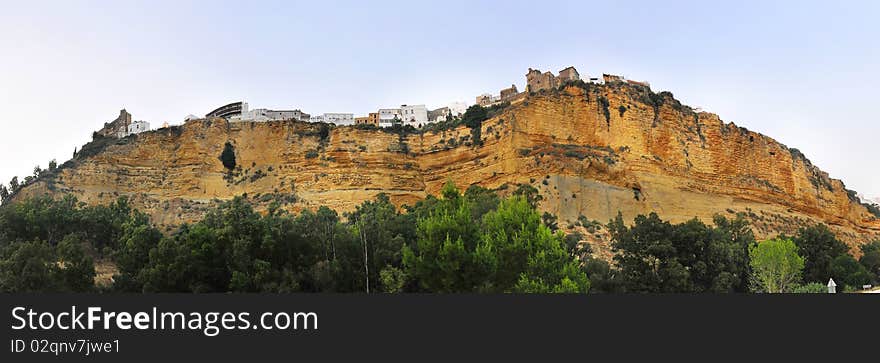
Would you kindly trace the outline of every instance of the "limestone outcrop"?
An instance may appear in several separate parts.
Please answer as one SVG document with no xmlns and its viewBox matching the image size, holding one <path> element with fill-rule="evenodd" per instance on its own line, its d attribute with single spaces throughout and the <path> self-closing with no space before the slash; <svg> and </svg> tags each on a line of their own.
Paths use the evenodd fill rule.
<svg viewBox="0 0 880 363">
<path fill-rule="evenodd" d="M 521 182 L 536 187 L 543 197 L 540 208 L 558 216 L 561 225 L 584 218 L 606 222 L 621 212 L 626 220 L 655 210 L 663 218 L 678 222 L 697 217 L 709 223 L 714 215 L 746 214 L 759 238 L 794 232 L 802 224 L 825 222 L 851 247 L 880 237 L 880 223 L 839 180 L 831 179 L 798 151 L 763 135 L 722 121 L 717 115 L 696 111 L 677 102 L 668 91 L 656 94 L 641 86 L 621 83 L 604 85 L 578 83 L 552 91 L 542 91 L 504 109 L 482 123 L 478 133 L 464 126 L 445 130 L 403 133 L 291 121 L 229 122 L 220 118 L 201 120 L 115 140 L 99 140 L 86 147 L 52 177 L 42 178 L 17 193 L 16 199 L 33 195 L 71 193 L 87 203 L 106 203 L 120 196 L 128 196 L 135 206 L 149 213 L 158 225 L 171 229 L 182 223 L 199 219 L 209 205 L 244 193 L 262 209 L 277 201 L 282 208 L 294 211 L 326 205 L 339 211 L 348 211 L 379 193 L 387 193 L 396 204 L 411 204 L 429 194 L 436 194 L 448 179 L 462 188 L 475 184 L 509 193 Z M 234 149 L 236 166 L 230 171 L 219 158 L 227 141 Z"/>
</svg>

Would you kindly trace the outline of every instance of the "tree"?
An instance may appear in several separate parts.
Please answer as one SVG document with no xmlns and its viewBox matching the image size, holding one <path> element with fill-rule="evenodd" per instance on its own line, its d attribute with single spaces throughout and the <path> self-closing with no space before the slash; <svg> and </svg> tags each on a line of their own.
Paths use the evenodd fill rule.
<svg viewBox="0 0 880 363">
<path fill-rule="evenodd" d="M 479 245 L 479 227 L 473 220 L 471 207 L 452 182 L 448 181 L 441 191 L 442 199 L 437 199 L 428 206 L 422 205 L 419 212 L 422 216 L 417 223 L 417 236 L 414 245 L 403 247 L 403 263 L 407 275 L 411 278 L 418 289 L 430 292 L 468 292 L 488 288 L 484 285 L 488 276 L 494 268 L 492 256 Z"/>
<path fill-rule="evenodd" d="M 870 283 L 872 279 L 870 274 L 865 267 L 849 254 L 843 254 L 836 257 L 831 261 L 829 271 L 832 278 L 839 283 L 850 289 L 857 289 L 866 284 Z"/>
<path fill-rule="evenodd" d="M 162 238 L 161 234 L 157 229 L 145 224 L 135 225 L 129 224 L 120 240 L 120 247 L 114 256 L 119 272 L 114 278 L 114 288 L 120 291 L 133 292 L 141 292 L 145 282 L 140 274 L 143 269 L 150 263 L 150 253 L 159 243 Z"/>
<path fill-rule="evenodd" d="M 561 233 L 555 235 L 542 223 L 540 215 L 524 198 L 516 196 L 502 201 L 497 208 L 485 214 L 479 226 L 473 223 L 471 203 L 450 182 L 445 185 L 441 193 L 443 197 L 432 203 L 431 210 L 418 220 L 416 244 L 404 247 L 403 262 L 407 276 L 423 291 L 438 292 L 585 292 L 589 289 L 589 280 L 563 246 Z"/>
<path fill-rule="evenodd" d="M 656 213 L 651 213 L 648 217 L 640 215 L 636 217 L 632 228 L 626 228 L 620 213 L 608 226 L 613 239 L 612 246 L 618 253 L 614 258 L 620 270 L 625 289 L 630 292 L 684 292 L 690 290 L 688 272 L 682 264 L 676 259 L 677 252 L 672 240 L 673 232 L 673 226 L 667 222 L 661 220 Z"/>
<path fill-rule="evenodd" d="M 847 252 L 848 248 L 843 242 L 839 241 L 826 225 L 822 224 L 812 226 L 799 229 L 797 236 L 793 240 L 798 248 L 798 254 L 804 258 L 804 280 L 808 282 L 817 282 L 824 283 L 831 277 L 830 270 L 830 263 L 836 257 Z"/>
<path fill-rule="evenodd" d="M 347 214 L 350 225 L 359 237 L 363 249 L 360 257 L 364 260 L 359 265 L 363 267 L 366 276 L 362 275 L 366 286 L 367 283 L 375 288 L 380 282 L 380 271 L 387 266 L 400 266 L 402 259 L 402 247 L 415 238 L 414 222 L 409 220 L 410 216 L 400 214 L 385 193 L 381 193 L 372 201 L 367 201 L 356 207 L 355 211 Z"/>
<path fill-rule="evenodd" d="M 9 183 L 9 189 L 11 194 L 14 194 L 18 192 L 20 186 L 19 183 L 18 178 L 17 176 L 13 176 Z"/>
<path fill-rule="evenodd" d="M 93 259 L 86 254 L 81 237 L 76 234 L 69 234 L 60 242 L 56 248 L 59 268 L 57 270 L 57 283 L 62 285 L 64 290 L 74 292 L 87 292 L 94 289 L 94 279 L 96 274 Z"/>
<path fill-rule="evenodd" d="M 725 291 L 742 292 L 749 292 L 749 277 L 751 273 L 750 268 L 748 247 L 756 242 L 754 234 L 744 214 L 738 214 L 733 220 L 720 215 L 714 216 L 713 220 L 715 227 L 713 231 L 713 241 L 720 241 L 720 244 L 713 245 L 710 266 L 714 266 L 713 270 L 717 272 L 717 276 L 713 279 L 712 286 L 709 290 L 717 292 Z M 729 278 L 730 283 L 725 286 L 724 282 Z"/>
<path fill-rule="evenodd" d="M 5 185 L 1 184 L 0 185 L 0 203 L 4 202 L 9 196 L 9 191 Z"/>
<path fill-rule="evenodd" d="M 557 217 L 554 215 L 547 212 L 542 213 L 542 222 L 549 228 L 554 232 L 558 230 Z"/>
<path fill-rule="evenodd" d="M 488 119 L 488 114 L 487 109 L 479 105 L 471 105 L 462 116 L 462 121 L 467 127 L 472 128 L 479 128 L 484 120 Z"/>
<path fill-rule="evenodd" d="M 40 177 L 42 175 L 43 171 L 40 167 L 39 165 L 38 165 L 34 167 L 33 172 L 33 176 L 35 179 Z"/>
<path fill-rule="evenodd" d="M 483 218 L 482 237 L 483 249 L 494 254 L 493 260 L 498 261 L 493 284 L 498 291 L 577 293 L 586 293 L 589 289 L 590 283 L 586 275 L 580 270 L 578 261 L 569 255 L 563 246 L 563 236 L 561 232 L 553 234 L 542 222 L 539 214 L 524 198 L 515 196 L 501 202 L 497 210 L 489 213 Z"/>
<path fill-rule="evenodd" d="M 872 280 L 876 283 L 880 282 L 880 240 L 867 244 L 860 247 L 863 254 L 859 261 L 866 269 L 871 274 Z"/>
<path fill-rule="evenodd" d="M 790 292 L 801 280 L 801 274 L 804 268 L 804 259 L 797 254 L 798 247 L 789 239 L 775 239 L 754 244 L 749 247 L 750 264 L 755 285 L 758 290 L 769 293 L 779 293 Z"/>
<path fill-rule="evenodd" d="M 612 293 L 621 292 L 621 288 L 619 279 L 616 274 L 616 270 L 611 267 L 607 261 L 595 258 L 587 258 L 584 263 L 582 268 L 588 277 L 591 284 L 590 291 L 600 293 Z"/>
<path fill-rule="evenodd" d="M 387 293 L 398 293 L 402 291 L 406 281 L 406 276 L 402 269 L 391 266 L 387 266 L 380 271 L 380 276 L 381 286 L 383 287 L 383 291 Z"/>
<path fill-rule="evenodd" d="M 37 240 L 28 242 L 20 242 L 5 246 L 0 254 L 0 292 L 46 292 L 55 291 L 58 285 L 55 279 L 57 268 L 53 248 L 47 243 Z"/>
<path fill-rule="evenodd" d="M 566 235 L 565 235 L 563 240 L 565 248 L 571 256 L 580 258 L 584 257 L 588 257 L 591 252 L 592 254 L 591 246 L 587 243 L 581 244 L 581 242 L 584 238 L 580 232 L 575 231 Z"/>
<path fill-rule="evenodd" d="M 528 203 L 535 209 L 543 198 L 538 189 L 531 185 L 527 184 L 519 184 L 517 188 L 512 194 L 516 196 L 521 196 L 525 198 Z"/>
<path fill-rule="evenodd" d="M 475 222 L 478 223 L 485 214 L 497 208 L 500 202 L 498 195 L 492 191 L 477 185 L 472 185 L 467 188 L 464 194 L 465 199 L 470 203 L 471 209 L 471 214 Z"/>
<path fill-rule="evenodd" d="M 488 119 L 488 110 L 479 105 L 473 105 L 468 108 L 462 118 L 462 123 L 471 129 L 471 137 L 474 145 L 482 145 L 482 140 L 481 134 L 482 126 L 482 122 Z"/>
<path fill-rule="evenodd" d="M 57 162 L 55 159 L 51 159 L 48 165 L 48 170 L 51 172 L 56 170 L 57 168 Z"/>
</svg>

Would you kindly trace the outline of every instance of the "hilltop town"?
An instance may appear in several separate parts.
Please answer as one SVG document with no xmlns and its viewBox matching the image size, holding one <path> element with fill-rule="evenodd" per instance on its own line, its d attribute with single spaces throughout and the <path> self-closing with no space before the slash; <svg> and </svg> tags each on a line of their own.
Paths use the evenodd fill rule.
<svg viewBox="0 0 880 363">
<path fill-rule="evenodd" d="M 405 206 L 436 192 L 450 179 L 463 188 L 474 185 L 500 190 L 512 190 L 526 184 L 542 197 L 541 209 L 572 225 L 584 218 L 606 222 L 621 212 L 625 218 L 658 210 L 671 221 L 686 221 L 696 216 L 709 221 L 716 213 L 748 215 L 756 233 L 762 236 L 796 232 L 790 229 L 808 220 L 829 223 L 842 240 L 855 245 L 880 234 L 880 210 L 813 165 L 800 151 L 679 102 L 670 92 L 652 92 L 649 84 L 609 74 L 589 78 L 571 66 L 556 73 L 529 68 L 524 91 L 515 85 L 473 98 L 473 104 L 482 106 L 482 118 L 470 123 L 464 103 L 427 110 L 426 106 L 383 108 L 359 118 L 349 113 L 311 115 L 298 109 L 276 110 L 249 107 L 245 101 L 220 106 L 201 117 L 189 115 L 183 125 L 159 128 L 149 133 L 149 122 L 135 120 L 125 109 L 67 162 L 13 183 L 7 201 L 47 193 L 70 193 L 89 203 L 106 203 L 124 195 L 166 229 L 199 218 L 214 201 L 245 194 L 258 198 L 259 208 L 268 208 L 268 202 L 278 195 L 285 210 L 296 211 L 326 206 L 345 212 L 380 193 L 386 193 L 394 204 Z M 444 115 L 458 119 L 442 123 Z M 297 122 L 265 122 L 275 120 L 293 120 Z"/>
<path fill-rule="evenodd" d="M 404 103 L 398 107 L 380 108 L 363 116 L 356 116 L 352 113 L 340 112 L 311 115 L 298 109 L 286 110 L 275 110 L 264 108 L 251 109 L 248 102 L 238 101 L 220 106 L 201 117 L 192 114 L 185 117 L 184 122 L 202 119 L 223 118 L 233 122 L 298 121 L 334 124 L 338 126 L 361 125 L 371 125 L 382 128 L 398 125 L 421 128 L 430 124 L 445 121 L 462 116 L 470 105 L 474 104 L 486 107 L 515 104 L 524 101 L 528 95 L 545 90 L 552 90 L 568 83 L 580 81 L 599 84 L 622 83 L 650 87 L 649 83 L 630 80 L 618 75 L 603 74 L 601 78 L 582 76 L 573 65 L 560 70 L 556 76 L 550 71 L 543 72 L 537 69 L 529 68 L 525 76 L 526 86 L 524 91 L 519 91 L 515 84 L 500 90 L 497 94 L 485 93 L 475 96 L 474 103 L 452 102 L 430 111 L 425 104 L 408 105 Z M 149 121 L 132 121 L 132 115 L 123 109 L 115 120 L 107 123 L 97 133 L 102 136 L 119 138 L 151 130 Z M 167 121 L 162 127 L 168 127 Z"/>
</svg>

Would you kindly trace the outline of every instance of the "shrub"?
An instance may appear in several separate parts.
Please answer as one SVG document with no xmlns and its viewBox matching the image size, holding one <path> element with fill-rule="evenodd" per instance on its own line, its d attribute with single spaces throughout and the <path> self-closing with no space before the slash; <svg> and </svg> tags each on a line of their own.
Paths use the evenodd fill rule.
<svg viewBox="0 0 880 363">
<path fill-rule="evenodd" d="M 610 104 L 608 100 L 604 96 L 600 96 L 597 101 L 599 105 L 602 109 L 606 120 L 606 122 L 610 127 L 610 109 L 609 111 Z"/>
<path fill-rule="evenodd" d="M 875 217 L 880 218 L 880 205 L 869 203 L 862 203 L 867 209 L 870 213 L 874 215 Z"/>
<path fill-rule="evenodd" d="M 305 155 L 306 158 L 308 159 L 317 158 L 318 156 L 318 152 L 314 150 L 309 150 Z"/>
<path fill-rule="evenodd" d="M 811 283 L 800 285 L 794 287 L 791 292 L 800 294 L 809 293 L 827 293 L 827 288 L 824 284 L 820 283 L 813 282 Z"/>
</svg>

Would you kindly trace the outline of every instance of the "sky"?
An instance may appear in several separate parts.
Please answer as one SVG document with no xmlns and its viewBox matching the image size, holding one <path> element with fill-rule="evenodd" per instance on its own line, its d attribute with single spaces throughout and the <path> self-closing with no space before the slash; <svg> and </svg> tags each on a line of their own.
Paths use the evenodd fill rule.
<svg viewBox="0 0 880 363">
<path fill-rule="evenodd" d="M 380 107 L 425 103 L 430 110 L 453 101 L 473 102 L 474 96 L 516 84 L 522 91 L 528 67 L 557 71 L 571 64 L 588 76 L 612 73 L 650 82 L 654 91 L 670 90 L 681 102 L 718 114 L 722 119 L 772 137 L 803 152 L 815 165 L 864 195 L 880 198 L 880 169 L 877 162 L 880 122 L 877 110 L 880 56 L 880 1 L 727 1 L 538 1 L 252 1 L 0 1 L 0 182 L 7 184 L 12 176 L 25 177 L 38 165 L 45 168 L 51 158 L 63 163 L 105 123 L 114 119 L 122 108 L 156 128 L 164 122 L 179 125 L 187 114 L 202 115 L 223 104 L 244 99 L 252 108 L 299 109 L 314 115 L 329 112 L 351 112 L 361 116 Z"/>
</svg>

